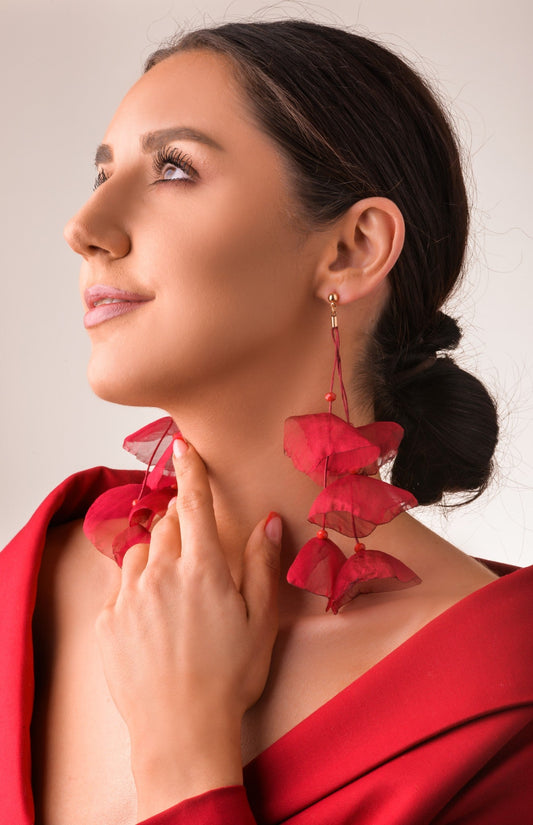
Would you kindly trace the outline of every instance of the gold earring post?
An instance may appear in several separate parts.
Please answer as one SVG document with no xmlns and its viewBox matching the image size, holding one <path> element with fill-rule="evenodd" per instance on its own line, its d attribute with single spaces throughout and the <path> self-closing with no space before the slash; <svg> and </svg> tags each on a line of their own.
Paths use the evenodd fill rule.
<svg viewBox="0 0 533 825">
<path fill-rule="evenodd" d="M 332 328 L 338 328 L 337 317 L 337 309 L 338 293 L 333 292 L 328 295 L 328 300 L 330 304 L 331 314 L 331 322 Z"/>
</svg>

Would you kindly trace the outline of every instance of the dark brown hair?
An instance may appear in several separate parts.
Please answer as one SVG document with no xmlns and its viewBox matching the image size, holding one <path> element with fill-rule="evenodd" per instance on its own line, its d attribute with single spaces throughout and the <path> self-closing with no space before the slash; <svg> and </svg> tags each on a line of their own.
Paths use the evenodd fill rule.
<svg viewBox="0 0 533 825">
<path fill-rule="evenodd" d="M 402 212 L 406 227 L 405 247 L 389 275 L 390 298 L 375 331 L 363 372 L 372 394 L 376 420 L 395 419 L 406 429 L 392 472 L 392 482 L 413 492 L 421 504 L 438 502 L 446 492 L 481 493 L 489 481 L 498 433 L 496 409 L 490 395 L 477 379 L 457 366 L 447 353 L 456 347 L 462 335 L 456 322 L 440 309 L 460 279 L 468 235 L 469 209 L 457 142 L 446 114 L 427 84 L 399 57 L 373 40 L 333 27 L 303 21 L 285 20 L 272 22 L 231 23 L 178 36 L 147 59 L 145 70 L 180 50 L 209 49 L 229 58 L 261 127 L 277 142 L 293 173 L 294 189 L 306 222 L 319 228 L 341 216 L 355 201 L 372 196 L 391 197 Z"/>
</svg>

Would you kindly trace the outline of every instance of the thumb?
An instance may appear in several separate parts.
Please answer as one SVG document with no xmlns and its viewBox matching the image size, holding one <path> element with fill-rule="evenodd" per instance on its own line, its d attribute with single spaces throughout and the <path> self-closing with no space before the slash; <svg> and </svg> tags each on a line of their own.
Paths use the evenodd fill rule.
<svg viewBox="0 0 533 825">
<path fill-rule="evenodd" d="M 274 634 L 277 632 L 277 609 L 280 566 L 280 556 L 282 533 L 282 520 L 278 513 L 273 512 L 258 524 L 252 533 L 245 549 L 242 587 L 241 591 L 247 607 L 250 622 L 266 629 L 270 626 Z"/>
</svg>

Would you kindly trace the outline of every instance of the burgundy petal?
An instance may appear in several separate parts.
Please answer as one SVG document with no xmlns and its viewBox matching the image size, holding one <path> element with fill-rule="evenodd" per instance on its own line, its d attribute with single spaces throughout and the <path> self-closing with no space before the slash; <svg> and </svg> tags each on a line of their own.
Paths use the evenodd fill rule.
<svg viewBox="0 0 533 825">
<path fill-rule="evenodd" d="M 357 428 L 332 413 L 318 413 L 314 414 L 290 417 L 285 421 L 284 438 L 284 451 L 292 460 L 296 468 L 310 476 L 315 482 L 322 484 L 324 480 L 324 468 L 326 460 L 331 456 L 328 462 L 328 475 L 333 477 L 356 471 L 379 459 L 379 447 L 371 443 L 359 433 Z"/>
<path fill-rule="evenodd" d="M 171 479 L 175 479 L 175 473 L 172 460 L 172 440 L 161 454 L 161 455 L 152 471 L 148 474 L 147 481 L 147 485 L 150 489 L 155 490 L 160 489 L 164 487 L 168 487 Z"/>
<path fill-rule="evenodd" d="M 177 494 L 174 488 L 168 486 L 163 489 L 151 491 L 141 497 L 135 505 L 131 507 L 129 518 L 129 522 L 130 526 L 137 525 L 142 525 L 150 530 L 155 515 L 162 515 L 166 512 L 169 501 Z"/>
<path fill-rule="evenodd" d="M 388 522 L 403 511 L 417 505 L 416 499 L 407 491 L 377 479 L 362 475 L 349 475 L 335 481 L 322 490 L 313 503 L 308 517 L 310 521 L 322 526 L 325 517 L 325 526 L 352 537 L 363 537 L 372 532 L 376 525 Z"/>
<path fill-rule="evenodd" d="M 346 560 L 336 578 L 331 601 L 331 608 L 335 614 L 341 607 L 361 594 L 373 592 L 380 592 L 403 589 L 419 584 L 421 580 L 415 573 L 398 559 L 381 551 L 363 549 L 357 551 Z"/>
<path fill-rule="evenodd" d="M 133 502 L 140 494 L 141 484 L 128 484 L 112 488 L 106 491 L 95 500 L 87 512 L 84 520 L 83 529 L 85 534 L 95 547 L 109 557 L 113 557 L 112 545 L 114 537 L 128 525 L 128 518 Z"/>
<path fill-rule="evenodd" d="M 298 553 L 287 574 L 287 581 L 295 586 L 309 591 L 316 594 L 331 597 L 333 593 L 333 587 L 336 577 L 346 560 L 345 556 L 335 543 L 328 539 L 314 537 L 307 542 Z"/>
<path fill-rule="evenodd" d="M 375 474 L 382 465 L 393 459 L 396 455 L 404 434 L 403 428 L 395 422 L 389 421 L 380 421 L 365 425 L 357 428 L 360 435 L 379 448 L 379 456 L 377 461 L 366 466 L 362 471 L 369 475 Z"/>
<path fill-rule="evenodd" d="M 179 431 L 171 417 L 167 416 L 150 423 L 132 434 L 127 436 L 123 443 L 123 448 L 134 455 L 144 464 L 157 463 L 162 454 L 167 448 L 172 438 L 173 434 Z"/>
<path fill-rule="evenodd" d="M 128 527 L 117 535 L 112 544 L 112 556 L 120 567 L 122 567 L 124 556 L 128 549 L 137 544 L 149 544 L 151 536 L 149 531 L 139 524 Z"/>
</svg>

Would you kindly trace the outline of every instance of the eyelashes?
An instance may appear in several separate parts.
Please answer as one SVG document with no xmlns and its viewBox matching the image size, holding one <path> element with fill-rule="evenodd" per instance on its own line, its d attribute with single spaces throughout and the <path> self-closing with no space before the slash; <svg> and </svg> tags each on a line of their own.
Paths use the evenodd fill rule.
<svg viewBox="0 0 533 825">
<path fill-rule="evenodd" d="M 164 178 L 165 171 L 170 171 L 170 167 L 174 167 L 184 172 L 188 179 L 195 177 L 196 173 L 192 165 L 191 160 L 184 152 L 174 147 L 163 147 L 156 152 L 153 158 L 153 168 L 154 172 L 159 178 L 158 182 L 165 180 L 184 180 L 184 178 Z"/>
<path fill-rule="evenodd" d="M 95 190 L 101 185 L 109 178 L 103 170 L 99 170 L 93 184 L 93 191 Z"/>
<path fill-rule="evenodd" d="M 188 155 L 175 147 L 163 147 L 154 154 L 152 163 L 153 173 L 156 178 L 155 183 L 179 182 L 180 183 L 189 182 L 198 176 Z M 102 168 L 98 172 L 93 185 L 93 191 L 105 182 L 109 177 Z M 167 172 L 171 172 L 174 170 L 183 172 L 185 176 L 175 177 L 165 177 Z"/>
</svg>

